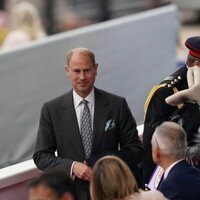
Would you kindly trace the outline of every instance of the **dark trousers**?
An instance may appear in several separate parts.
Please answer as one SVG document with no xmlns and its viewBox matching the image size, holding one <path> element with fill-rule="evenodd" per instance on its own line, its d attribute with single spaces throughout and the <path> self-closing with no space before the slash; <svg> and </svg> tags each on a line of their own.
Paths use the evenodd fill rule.
<svg viewBox="0 0 200 200">
<path fill-rule="evenodd" d="M 74 182 L 75 184 L 76 191 L 77 197 L 76 199 L 79 200 L 90 200 L 89 187 L 89 182 L 83 181 L 77 178 L 76 178 Z"/>
</svg>

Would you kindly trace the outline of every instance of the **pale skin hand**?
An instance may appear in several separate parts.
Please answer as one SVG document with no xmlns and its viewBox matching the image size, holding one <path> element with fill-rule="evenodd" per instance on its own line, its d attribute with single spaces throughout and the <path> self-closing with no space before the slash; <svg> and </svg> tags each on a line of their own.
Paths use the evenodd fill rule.
<svg viewBox="0 0 200 200">
<path fill-rule="evenodd" d="M 76 162 L 73 167 L 72 171 L 74 175 L 80 179 L 87 181 L 90 181 L 91 179 L 92 173 L 92 169 L 85 163 L 80 162 Z"/>
<path fill-rule="evenodd" d="M 187 74 L 187 78 L 189 89 L 186 89 L 178 92 L 166 98 L 166 103 L 171 104 L 169 105 L 175 106 L 186 101 L 195 102 L 199 103 L 200 101 L 200 67 L 198 66 L 192 66 L 194 67 L 189 67 L 188 70 Z"/>
<path fill-rule="evenodd" d="M 199 85 L 200 83 L 200 66 L 198 65 L 191 67 L 188 68 L 187 77 L 188 85 L 190 89 L 192 86 Z"/>
</svg>

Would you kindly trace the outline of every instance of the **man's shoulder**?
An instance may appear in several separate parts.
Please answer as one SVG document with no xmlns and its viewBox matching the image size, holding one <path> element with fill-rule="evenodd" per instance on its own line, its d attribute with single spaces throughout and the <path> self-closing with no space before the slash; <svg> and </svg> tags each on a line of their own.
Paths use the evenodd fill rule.
<svg viewBox="0 0 200 200">
<path fill-rule="evenodd" d="M 52 106 L 53 105 L 54 106 L 63 102 L 63 100 L 64 100 L 70 97 L 71 96 L 72 98 L 72 91 L 68 91 L 70 92 L 65 93 L 54 98 L 49 100 L 44 103 L 45 105 Z"/>
<path fill-rule="evenodd" d="M 146 112 L 150 105 L 152 105 L 156 104 L 157 106 L 161 105 L 159 106 L 168 105 L 165 103 L 165 99 L 169 96 L 173 94 L 174 94 L 173 88 L 171 87 L 166 86 L 168 85 L 164 85 L 160 84 L 162 85 L 157 85 L 152 88 L 148 95 L 147 99 L 146 99 L 144 108 L 145 112 Z"/>
<path fill-rule="evenodd" d="M 149 94 L 152 97 L 150 98 L 157 96 L 160 98 L 165 98 L 173 94 L 178 91 L 188 88 L 187 83 L 186 75 L 187 73 L 187 67 L 185 66 L 183 66 L 175 72 L 167 77 L 161 82 L 157 85 L 155 85 L 152 89 Z"/>
<path fill-rule="evenodd" d="M 178 163 L 172 168 L 167 177 L 161 184 L 161 190 L 167 198 L 166 192 L 167 193 L 172 196 L 173 192 L 177 193 L 183 197 L 185 195 L 186 195 L 186 199 L 188 199 L 187 196 L 188 196 L 188 192 L 191 192 L 191 194 L 195 194 L 199 193 L 200 177 L 200 172 L 197 168 L 193 167 L 190 165 L 185 161 L 182 161 Z M 167 192 L 170 191 L 170 193 Z"/>
<path fill-rule="evenodd" d="M 107 98 L 113 100 L 119 100 L 120 101 L 125 99 L 125 98 L 116 94 L 114 94 L 104 90 L 95 88 L 95 93 L 98 95 L 102 95 Z"/>
<path fill-rule="evenodd" d="M 190 179 L 193 175 L 195 178 L 198 174 L 199 178 L 200 181 L 200 170 L 196 168 L 191 166 L 187 161 L 184 160 L 180 162 L 175 165 L 171 170 L 168 175 L 166 179 L 171 180 L 176 180 L 182 182 L 183 180 L 183 182 L 187 180 L 188 177 Z"/>
<path fill-rule="evenodd" d="M 195 185 L 197 185 L 193 188 L 197 188 L 195 187 L 200 184 L 200 174 L 198 170 L 199 169 L 195 169 L 192 167 L 188 168 L 188 166 L 184 167 L 186 168 L 178 168 L 168 175 L 165 181 L 163 181 L 162 186 L 162 188 L 167 188 L 171 190 L 187 191 L 190 187 L 190 189 Z M 199 186 L 198 187 L 199 189 Z"/>
<path fill-rule="evenodd" d="M 174 94 L 174 92 L 173 87 L 165 85 L 166 86 L 163 85 L 162 87 L 162 84 L 160 88 L 159 86 L 161 85 L 158 85 L 158 87 L 154 93 L 153 96 L 157 96 L 166 98 L 167 97 L 173 94 Z"/>
<path fill-rule="evenodd" d="M 172 88 L 176 87 L 178 90 L 182 90 L 187 88 L 187 68 L 185 64 L 184 66 L 180 68 L 176 71 L 165 78 L 160 84 L 161 86 L 161 84 L 165 84 L 166 86 L 166 88 Z"/>
</svg>

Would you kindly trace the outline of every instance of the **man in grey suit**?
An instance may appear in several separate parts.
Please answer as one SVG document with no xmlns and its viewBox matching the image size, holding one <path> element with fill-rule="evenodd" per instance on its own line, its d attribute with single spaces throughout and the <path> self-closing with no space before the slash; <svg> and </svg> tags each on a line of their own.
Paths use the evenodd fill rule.
<svg viewBox="0 0 200 200">
<path fill-rule="evenodd" d="M 33 156 L 34 161 L 38 168 L 42 170 L 54 167 L 63 167 L 74 180 L 78 191 L 79 199 L 84 200 L 89 198 L 88 182 L 91 178 L 92 173 L 91 164 L 100 157 L 107 154 L 118 154 L 131 160 L 136 166 L 142 161 L 143 153 L 143 147 L 137 133 L 136 123 L 126 102 L 125 98 L 117 96 L 96 88 L 94 84 L 98 66 L 95 61 L 95 56 L 89 49 L 83 48 L 78 48 L 69 52 L 67 56 L 67 64 L 65 67 L 66 76 L 70 79 L 73 89 L 67 93 L 48 102 L 43 105 L 38 132 L 35 152 Z M 57 156 L 54 154 L 57 150 Z"/>
</svg>

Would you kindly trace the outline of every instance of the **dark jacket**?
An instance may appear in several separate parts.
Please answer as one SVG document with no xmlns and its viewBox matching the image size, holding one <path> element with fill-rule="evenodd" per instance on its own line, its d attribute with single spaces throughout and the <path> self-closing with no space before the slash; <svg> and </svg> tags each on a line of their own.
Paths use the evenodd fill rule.
<svg viewBox="0 0 200 200">
<path fill-rule="evenodd" d="M 165 197 L 171 200 L 199 200 L 200 198 L 200 170 L 194 167 L 193 167 L 184 160 L 180 162 L 173 166 L 165 180 L 164 179 L 159 187 L 159 190 L 163 193 Z"/>
</svg>

